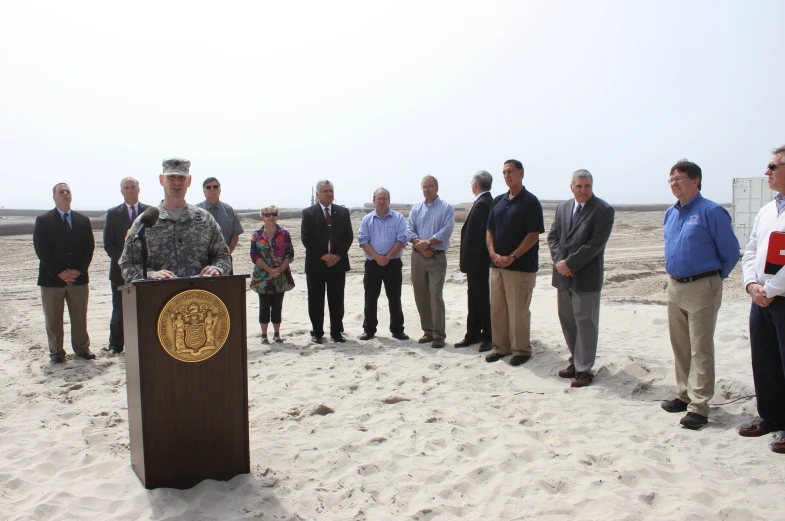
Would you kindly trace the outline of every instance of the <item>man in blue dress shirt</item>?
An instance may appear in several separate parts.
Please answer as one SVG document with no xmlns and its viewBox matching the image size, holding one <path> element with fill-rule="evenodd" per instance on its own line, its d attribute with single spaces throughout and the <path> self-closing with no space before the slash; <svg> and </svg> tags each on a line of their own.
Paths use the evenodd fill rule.
<svg viewBox="0 0 785 521">
<path fill-rule="evenodd" d="M 404 318 L 401 301 L 402 281 L 402 256 L 406 241 L 406 223 L 402 214 L 390 208 L 390 194 L 386 188 L 380 187 L 374 192 L 373 199 L 375 210 L 363 217 L 359 231 L 359 244 L 365 255 L 365 270 L 363 282 L 365 293 L 365 317 L 363 325 L 364 331 L 359 340 L 369 340 L 375 336 L 378 324 L 377 305 L 383 283 L 389 304 L 390 318 L 390 330 L 393 337 L 399 340 L 405 340 L 409 338 L 404 332 Z"/>
<path fill-rule="evenodd" d="M 454 226 L 454 212 L 453 207 L 438 197 L 438 180 L 432 176 L 427 176 L 420 182 L 425 201 L 414 205 L 410 211 L 406 237 L 413 246 L 411 270 L 411 277 L 416 304 L 424 334 L 417 342 L 421 343 L 431 342 L 432 348 L 443 348 L 445 344 L 446 332 L 443 290 L 447 267 L 446 252 Z"/>
<path fill-rule="evenodd" d="M 669 276 L 667 305 L 670 337 L 675 360 L 675 370 L 678 393 L 677 398 L 662 402 L 662 408 L 673 413 L 688 411 L 679 423 L 688 429 L 698 429 L 708 422 L 709 408 L 708 402 L 713 397 L 715 380 L 714 365 L 714 333 L 718 311 L 722 300 L 722 280 L 728 277 L 739 259 L 739 244 L 732 227 L 731 217 L 723 207 L 701 196 L 702 171 L 697 164 L 682 159 L 671 168 L 668 182 L 678 202 L 666 211 L 664 221 L 665 265 Z"/>
</svg>

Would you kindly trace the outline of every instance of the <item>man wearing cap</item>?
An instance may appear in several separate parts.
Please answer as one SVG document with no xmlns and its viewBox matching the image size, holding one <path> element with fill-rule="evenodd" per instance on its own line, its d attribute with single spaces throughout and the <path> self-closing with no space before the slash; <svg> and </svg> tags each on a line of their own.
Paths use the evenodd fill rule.
<svg viewBox="0 0 785 521">
<path fill-rule="evenodd" d="M 423 335 L 417 343 L 431 343 L 432 348 L 441 348 L 445 346 L 446 331 L 445 308 L 443 297 L 443 290 L 447 265 L 446 252 L 450 245 L 450 238 L 454 228 L 454 208 L 438 196 L 438 180 L 432 176 L 425 176 L 421 182 L 424 200 L 414 205 L 410 211 L 406 237 L 413 246 L 411 261 L 411 278 L 417 310 L 419 314 Z"/>
<path fill-rule="evenodd" d="M 195 276 L 218 276 L 231 273 L 231 256 L 222 236 L 220 227 L 215 220 L 206 210 L 186 203 L 185 196 L 192 179 L 189 172 L 191 161 L 180 159 L 168 159 L 163 162 L 163 170 L 158 179 L 164 190 L 164 199 L 158 207 L 159 217 L 156 223 L 145 232 L 148 251 L 148 278 L 161 279 Z M 142 219 L 138 219 L 130 229 L 120 264 L 125 281 L 129 282 L 143 278 L 142 252 L 138 241 L 133 239 L 141 225 Z"/>
<path fill-rule="evenodd" d="M 63 316 L 65 304 L 68 305 L 71 330 L 71 344 L 77 358 L 91 360 L 96 358 L 89 348 L 90 341 L 87 329 L 87 313 L 89 289 L 88 269 L 94 253 L 94 238 L 89 218 L 71 209 L 72 196 L 69 185 L 60 182 L 53 187 L 54 209 L 36 218 L 33 236 L 34 249 L 40 261 L 37 285 L 41 287 L 41 296 L 45 320 L 51 365 L 65 363 Z"/>
<path fill-rule="evenodd" d="M 203 181 L 203 191 L 206 199 L 195 205 L 208 211 L 220 226 L 222 235 L 229 249 L 231 254 L 239 241 L 239 235 L 243 233 L 244 231 L 237 214 L 231 206 L 220 200 L 221 188 L 220 182 L 214 177 L 209 177 Z"/>
<path fill-rule="evenodd" d="M 148 206 L 138 201 L 140 189 L 138 180 L 131 177 L 125 177 L 121 182 L 121 192 L 125 202 L 107 212 L 103 232 L 103 246 L 110 259 L 110 265 L 109 276 L 112 294 L 112 313 L 110 321 L 110 331 L 108 351 L 115 354 L 123 352 L 124 347 L 123 315 L 122 306 L 122 293 L 117 289 L 125 283 L 118 263 L 123 251 L 125 240 L 128 230 L 136 219 Z"/>
<path fill-rule="evenodd" d="M 723 207 L 701 196 L 702 172 L 698 164 L 682 159 L 671 168 L 668 182 L 678 202 L 666 211 L 664 219 L 665 267 L 669 277 L 667 289 L 667 305 L 669 330 L 674 359 L 678 397 L 661 402 L 661 408 L 672 413 L 688 412 L 679 422 L 683 427 L 695 430 L 708 423 L 709 401 L 713 396 L 715 383 L 713 339 L 717 316 L 722 300 L 722 280 L 728 277 L 739 260 L 739 244 L 732 227 L 731 216 Z"/>
</svg>

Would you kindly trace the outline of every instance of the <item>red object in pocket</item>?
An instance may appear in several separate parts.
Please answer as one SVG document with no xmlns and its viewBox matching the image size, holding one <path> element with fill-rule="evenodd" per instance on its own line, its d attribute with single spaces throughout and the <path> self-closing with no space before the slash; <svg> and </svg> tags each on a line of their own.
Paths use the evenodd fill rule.
<svg viewBox="0 0 785 521">
<path fill-rule="evenodd" d="M 785 232 L 774 231 L 770 235 L 764 271 L 765 274 L 776 274 L 785 263 Z"/>
</svg>

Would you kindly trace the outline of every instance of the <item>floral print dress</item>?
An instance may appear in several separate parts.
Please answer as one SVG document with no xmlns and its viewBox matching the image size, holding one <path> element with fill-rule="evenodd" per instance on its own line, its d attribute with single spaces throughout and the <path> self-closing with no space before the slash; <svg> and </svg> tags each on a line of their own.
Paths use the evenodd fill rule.
<svg viewBox="0 0 785 521">
<path fill-rule="evenodd" d="M 294 252 L 291 236 L 287 230 L 279 225 L 271 238 L 266 234 L 264 224 L 254 232 L 251 238 L 250 254 L 254 267 L 250 287 L 259 294 L 271 294 L 282 293 L 296 287 L 289 267 L 276 278 L 272 278 L 267 272 L 255 264 L 260 257 L 269 267 L 274 268 L 282 266 L 285 259 L 293 260 Z"/>
</svg>

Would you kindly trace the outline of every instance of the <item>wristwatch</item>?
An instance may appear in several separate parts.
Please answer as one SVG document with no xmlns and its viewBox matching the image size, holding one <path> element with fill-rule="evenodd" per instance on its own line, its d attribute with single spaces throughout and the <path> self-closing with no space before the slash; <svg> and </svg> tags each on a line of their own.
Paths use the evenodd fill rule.
<svg viewBox="0 0 785 521">
<path fill-rule="evenodd" d="M 513 259 L 517 260 L 517 256 L 513 253 L 515 252 L 511 253 L 511 255 L 513 258 Z"/>
</svg>

